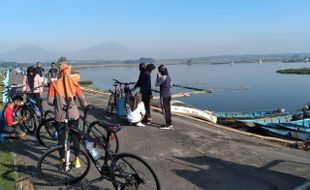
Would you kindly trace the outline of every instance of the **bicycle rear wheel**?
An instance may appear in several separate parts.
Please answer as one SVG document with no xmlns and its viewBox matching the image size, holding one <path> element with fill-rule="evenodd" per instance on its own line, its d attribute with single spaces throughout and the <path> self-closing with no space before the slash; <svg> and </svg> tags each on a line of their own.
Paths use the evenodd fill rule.
<svg viewBox="0 0 310 190">
<path fill-rule="evenodd" d="M 104 126 L 103 122 L 98 120 L 91 123 L 88 127 L 87 134 L 99 141 L 103 144 L 106 144 L 107 134 L 107 130 L 102 126 Z M 112 133 L 110 137 L 108 148 L 111 152 L 116 153 L 119 151 L 119 140 L 116 134 L 117 133 Z M 99 148 L 98 146 L 97 148 Z"/>
<path fill-rule="evenodd" d="M 161 189 L 158 177 L 157 176 L 149 164 L 141 158 L 133 154 L 127 153 L 122 153 L 115 156 L 112 160 L 111 167 L 114 173 L 114 178 L 112 182 L 113 185 L 116 190 L 139 189 L 140 190 L 159 190 Z"/>
<path fill-rule="evenodd" d="M 83 150 L 79 150 L 79 155 L 81 166 L 80 168 L 75 168 L 72 164 L 75 158 L 74 154 L 77 150 L 77 148 L 72 146 L 69 148 L 70 152 L 70 167 L 69 171 L 63 171 L 63 166 L 59 156 L 59 151 L 63 149 L 63 145 L 59 145 L 50 149 L 40 157 L 39 161 L 37 166 L 39 170 L 39 173 L 46 182 L 51 185 L 71 185 L 80 181 L 86 176 L 89 171 L 91 163 L 89 158 Z"/>
<path fill-rule="evenodd" d="M 58 137 L 59 133 L 57 129 L 56 122 L 54 118 L 50 118 L 45 120 L 39 125 L 37 130 L 36 131 L 36 137 L 38 141 L 42 146 L 49 147 L 53 147 L 57 145 L 58 143 Z"/>
</svg>

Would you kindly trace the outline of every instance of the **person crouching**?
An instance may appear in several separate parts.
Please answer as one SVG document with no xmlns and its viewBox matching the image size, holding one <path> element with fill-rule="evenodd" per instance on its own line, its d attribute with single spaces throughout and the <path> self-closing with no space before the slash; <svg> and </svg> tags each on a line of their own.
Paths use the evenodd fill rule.
<svg viewBox="0 0 310 190">
<path fill-rule="evenodd" d="M 137 92 L 134 99 L 133 104 L 132 102 L 130 106 L 128 106 L 127 111 L 127 118 L 129 122 L 130 123 L 134 124 L 139 127 L 145 127 L 145 125 L 141 123 L 146 113 L 145 106 L 142 100 L 142 94 L 139 92 Z"/>
</svg>

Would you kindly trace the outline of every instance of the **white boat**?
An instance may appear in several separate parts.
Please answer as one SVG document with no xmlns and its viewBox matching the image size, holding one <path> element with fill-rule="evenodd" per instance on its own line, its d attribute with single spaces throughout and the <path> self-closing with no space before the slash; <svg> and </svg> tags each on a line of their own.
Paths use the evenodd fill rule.
<svg viewBox="0 0 310 190">
<path fill-rule="evenodd" d="M 215 123 L 217 122 L 217 118 L 214 113 L 207 110 L 200 110 L 184 103 L 184 102 L 177 100 L 172 100 L 171 103 L 171 112 L 181 114 L 198 118 L 202 119 Z"/>
</svg>

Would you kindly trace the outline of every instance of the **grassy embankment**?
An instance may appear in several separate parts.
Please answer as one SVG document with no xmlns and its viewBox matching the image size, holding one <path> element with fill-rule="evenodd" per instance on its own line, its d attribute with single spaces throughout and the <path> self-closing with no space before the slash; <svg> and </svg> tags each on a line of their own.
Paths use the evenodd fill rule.
<svg viewBox="0 0 310 190">
<path fill-rule="evenodd" d="M 12 147 L 12 144 L 8 142 L 9 143 L 2 144 L 4 143 L 0 143 L 0 176 L 1 174 L 0 181 L 0 189 L 15 189 L 15 180 L 17 177 L 17 173 L 11 170 L 14 163 L 13 160 L 13 155 L 11 151 Z M 3 108 L 2 97 L 2 93 L 0 93 L 0 106 L 1 112 Z M 3 78 L 5 76 L 1 75 L 0 78 L 0 84 L 2 84 Z M 3 91 L 3 87 L 1 85 L 0 88 L 0 92 Z"/>
<path fill-rule="evenodd" d="M 277 70 L 277 73 L 284 74 L 295 74 L 302 75 L 306 75 L 310 74 L 310 68 L 306 68 L 307 67 L 303 68 L 289 69 Z"/>
</svg>

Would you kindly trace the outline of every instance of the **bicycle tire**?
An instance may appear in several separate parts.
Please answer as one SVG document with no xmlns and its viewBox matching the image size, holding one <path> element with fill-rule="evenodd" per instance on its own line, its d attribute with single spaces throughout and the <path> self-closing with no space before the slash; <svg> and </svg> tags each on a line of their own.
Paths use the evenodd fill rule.
<svg viewBox="0 0 310 190">
<path fill-rule="evenodd" d="M 92 122 L 88 127 L 87 134 L 99 141 L 105 144 L 107 136 L 107 132 L 105 128 L 100 125 L 105 125 L 99 120 L 96 121 Z M 111 152 L 116 153 L 119 151 L 119 141 L 118 137 L 116 133 L 112 133 L 110 138 L 110 142 L 109 147 L 108 147 Z M 98 146 L 97 148 L 99 148 Z"/>
<path fill-rule="evenodd" d="M 120 153 L 113 157 L 111 164 L 111 168 L 113 172 L 113 178 L 112 183 L 115 189 L 118 190 L 136 189 L 143 190 L 143 189 L 148 190 L 159 190 L 161 189 L 159 180 L 155 172 L 147 162 L 141 158 L 133 154 L 127 153 Z M 143 173 L 142 168 L 138 167 L 133 161 L 135 161 L 146 169 Z M 146 172 L 148 172 L 150 176 L 146 176 Z M 153 182 L 149 183 L 151 179 L 152 177 Z"/>
<path fill-rule="evenodd" d="M 52 110 L 46 110 L 44 113 L 44 118 L 47 119 L 54 118 L 55 114 L 54 113 Z"/>
<path fill-rule="evenodd" d="M 81 166 L 81 168 L 76 168 L 72 167 L 69 172 L 65 172 L 61 170 L 62 165 L 61 167 L 59 156 L 59 151 L 65 146 L 61 145 L 58 145 L 58 146 L 51 148 L 41 156 L 38 162 L 37 168 L 38 168 L 40 176 L 50 185 L 71 185 L 76 183 L 80 181 L 88 174 L 91 164 L 90 160 L 87 153 L 83 150 L 79 150 Z M 71 146 L 70 145 L 70 158 L 75 157 L 71 155 L 72 152 L 77 151 L 77 147 Z M 50 164 L 52 168 L 56 168 L 56 170 L 50 169 L 45 169 L 42 165 L 44 164 Z M 74 172 L 80 173 L 76 177 L 72 176 Z M 68 178 L 70 179 L 65 179 L 61 181 L 58 179 L 63 178 L 61 177 Z M 85 167 L 85 171 L 80 171 Z M 49 174 L 53 172 L 54 170 L 55 174 Z M 55 162 L 54 165 L 51 161 Z M 83 158 L 81 158 L 82 156 L 83 154 Z"/>
<path fill-rule="evenodd" d="M 24 125 L 26 130 L 30 133 L 32 134 L 35 133 L 36 129 L 37 126 L 36 121 L 33 110 L 28 107 L 29 106 L 24 106 L 21 110 L 21 114 L 24 118 L 25 116 L 29 117 L 28 116 L 30 117 L 26 120 L 28 121 L 23 122 Z M 31 122 L 31 124 L 28 123 Z"/>
<path fill-rule="evenodd" d="M 58 132 L 57 127 L 55 122 L 56 122 L 54 118 L 50 118 L 43 121 L 38 127 L 36 131 L 36 137 L 38 141 L 42 146 L 47 147 L 53 147 L 57 145 L 58 143 Z"/>
</svg>

